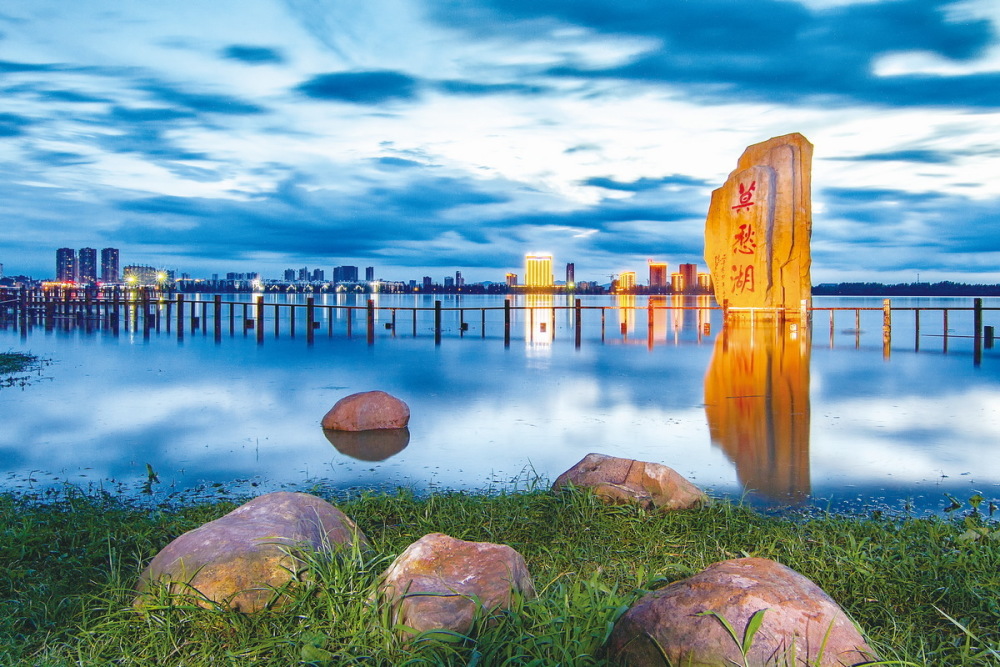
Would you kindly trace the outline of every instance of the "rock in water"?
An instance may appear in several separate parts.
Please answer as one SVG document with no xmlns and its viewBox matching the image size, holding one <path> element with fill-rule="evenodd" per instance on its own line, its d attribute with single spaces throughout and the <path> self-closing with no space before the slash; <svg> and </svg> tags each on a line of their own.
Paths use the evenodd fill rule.
<svg viewBox="0 0 1000 667">
<path fill-rule="evenodd" d="M 774 138 L 747 148 L 723 186 L 713 192 L 705 229 L 705 259 L 711 273 L 716 300 L 732 309 L 749 308 L 771 310 L 784 309 L 791 317 L 799 312 L 803 301 L 811 298 L 810 264 L 811 208 L 811 167 L 813 147 L 801 134 L 795 133 Z"/>
<path fill-rule="evenodd" d="M 322 428 L 345 431 L 361 431 L 377 429 L 401 429 L 407 426 L 410 414 L 408 406 L 401 400 L 383 391 L 370 391 L 350 395 L 338 401 L 322 420 Z"/>
<path fill-rule="evenodd" d="M 295 551 L 305 548 L 318 553 L 331 553 L 336 549 L 356 543 L 368 545 L 367 538 L 350 518 L 328 502 L 306 493 L 277 492 L 258 497 L 222 517 L 181 535 L 159 552 L 139 578 L 137 605 L 141 607 L 147 600 L 151 583 L 158 582 L 165 585 L 171 594 L 187 596 L 195 603 L 208 608 L 218 604 L 243 612 L 254 612 L 280 600 L 275 592 L 298 576 L 302 565 Z"/>
<path fill-rule="evenodd" d="M 743 558 L 716 563 L 690 578 L 677 582 L 643 597 L 618 620 L 605 648 L 606 655 L 613 664 L 635 666 L 687 665 L 709 667 L 747 664 L 765 666 L 808 665 L 818 667 L 841 667 L 878 659 L 840 607 L 820 588 L 808 578 L 774 561 L 761 558 Z M 704 612 L 714 612 L 728 621 L 741 641 L 750 618 L 763 609 L 763 618 L 744 661 L 738 642 L 728 632 L 719 618 Z"/>
<path fill-rule="evenodd" d="M 379 596 L 393 607 L 393 621 L 419 632 L 434 630 L 445 630 L 468 635 L 477 615 L 509 608 L 515 593 L 534 598 L 535 589 L 523 558 L 517 551 L 506 545 L 461 540 L 439 533 L 427 534 L 409 546 L 388 568 L 379 587 Z"/>
<path fill-rule="evenodd" d="M 570 469 L 559 476 L 553 485 L 553 491 L 557 491 L 569 484 L 583 488 L 589 488 L 605 502 L 609 504 L 634 503 L 649 509 L 672 510 L 700 507 L 708 500 L 705 494 L 693 484 L 674 470 L 665 465 L 609 456 L 595 453 L 590 453 Z"/>
</svg>

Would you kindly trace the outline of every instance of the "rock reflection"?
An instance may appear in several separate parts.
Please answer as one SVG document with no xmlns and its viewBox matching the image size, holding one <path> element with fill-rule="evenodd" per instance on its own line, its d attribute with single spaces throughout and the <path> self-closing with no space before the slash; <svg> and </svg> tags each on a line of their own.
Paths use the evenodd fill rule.
<svg viewBox="0 0 1000 667">
<path fill-rule="evenodd" d="M 331 444 L 341 453 L 352 458 L 364 461 L 383 461 L 397 454 L 407 447 L 410 437 L 408 428 L 399 429 L 378 429 L 362 431 L 344 431 L 328 429 L 322 429 Z"/>
<path fill-rule="evenodd" d="M 747 322 L 729 321 L 718 336 L 705 381 L 705 408 L 712 442 L 721 448 L 735 464 L 738 478 L 745 489 L 770 501 L 796 503 L 805 500 L 810 492 L 809 450 L 810 422 L 809 374 L 810 348 L 808 326 L 766 321 Z"/>
</svg>

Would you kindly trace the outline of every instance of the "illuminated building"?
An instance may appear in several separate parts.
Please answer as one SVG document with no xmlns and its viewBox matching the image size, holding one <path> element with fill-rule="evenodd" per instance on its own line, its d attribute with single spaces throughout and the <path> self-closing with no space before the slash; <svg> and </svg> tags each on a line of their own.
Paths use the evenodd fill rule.
<svg viewBox="0 0 1000 667">
<path fill-rule="evenodd" d="M 552 254 L 535 253 L 526 255 L 525 260 L 525 285 L 528 287 L 552 287 L 554 284 L 554 278 L 552 272 Z"/>
<path fill-rule="evenodd" d="M 684 292 L 684 278 L 682 273 L 678 272 L 671 273 L 671 291 L 676 294 Z"/>
<path fill-rule="evenodd" d="M 365 268 L 365 281 L 371 282 L 375 280 L 374 267 L 370 266 Z"/>
<path fill-rule="evenodd" d="M 508 272 L 505 276 L 506 284 L 511 287 L 517 286 L 518 276 L 517 274 Z"/>
<path fill-rule="evenodd" d="M 712 291 L 711 273 L 697 273 L 697 283 L 699 290 L 708 293 Z"/>
<path fill-rule="evenodd" d="M 575 263 L 567 263 L 566 268 L 566 287 L 571 290 L 575 285 Z"/>
<path fill-rule="evenodd" d="M 456 271 L 455 278 L 455 286 L 459 288 L 463 287 L 465 285 L 465 281 L 460 271 Z"/>
<path fill-rule="evenodd" d="M 80 248 L 78 256 L 79 260 L 77 273 L 79 282 L 83 284 L 91 284 L 97 282 L 97 251 L 93 248 Z"/>
<path fill-rule="evenodd" d="M 649 287 L 651 291 L 662 291 L 668 286 L 668 266 L 666 262 L 657 262 L 653 260 L 648 260 L 649 276 Z"/>
<path fill-rule="evenodd" d="M 101 250 L 101 281 L 105 283 L 117 283 L 120 279 L 119 249 L 109 247 Z"/>
<path fill-rule="evenodd" d="M 348 282 L 358 282 L 358 267 L 354 266 L 339 266 L 334 268 L 333 273 L 333 279 L 335 283 Z"/>
<path fill-rule="evenodd" d="M 683 277 L 683 286 L 682 291 L 687 292 L 693 292 L 697 290 L 698 282 L 697 264 L 680 264 L 678 268 Z"/>
<path fill-rule="evenodd" d="M 619 291 L 624 292 L 635 289 L 636 285 L 636 273 L 633 271 L 626 271 L 619 274 L 618 287 Z"/>
<path fill-rule="evenodd" d="M 69 248 L 61 248 L 57 250 L 56 267 L 56 277 L 58 282 L 75 282 L 77 275 L 77 262 L 75 249 Z"/>
<path fill-rule="evenodd" d="M 168 277 L 167 272 L 163 272 L 151 266 L 141 265 L 128 265 L 123 268 L 124 282 L 130 286 L 152 286 L 167 281 Z"/>
</svg>

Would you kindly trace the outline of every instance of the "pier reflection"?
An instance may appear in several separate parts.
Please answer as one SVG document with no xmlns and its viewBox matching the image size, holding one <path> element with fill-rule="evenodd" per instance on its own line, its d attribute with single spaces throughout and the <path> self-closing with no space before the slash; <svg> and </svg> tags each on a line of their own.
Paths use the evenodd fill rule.
<svg viewBox="0 0 1000 667">
<path fill-rule="evenodd" d="M 772 502 L 795 503 L 805 500 L 810 492 L 809 444 L 810 430 L 810 343 L 808 326 L 770 321 L 737 321 L 728 322 L 716 339 L 714 351 L 704 383 L 706 415 L 713 444 L 721 448 L 735 465 L 738 479 L 747 491 Z"/>
</svg>

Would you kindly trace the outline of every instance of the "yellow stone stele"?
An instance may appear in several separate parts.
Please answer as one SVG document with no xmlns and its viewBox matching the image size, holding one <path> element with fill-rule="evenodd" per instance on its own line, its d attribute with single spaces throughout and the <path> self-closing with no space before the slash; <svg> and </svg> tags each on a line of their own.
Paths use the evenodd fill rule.
<svg viewBox="0 0 1000 667">
<path fill-rule="evenodd" d="M 811 167 L 813 147 L 801 134 L 796 133 L 774 138 L 747 148 L 723 186 L 713 192 L 705 229 L 705 259 L 711 273 L 717 302 L 731 308 L 774 310 L 784 309 L 789 314 L 799 311 L 804 301 L 811 299 Z"/>
</svg>

